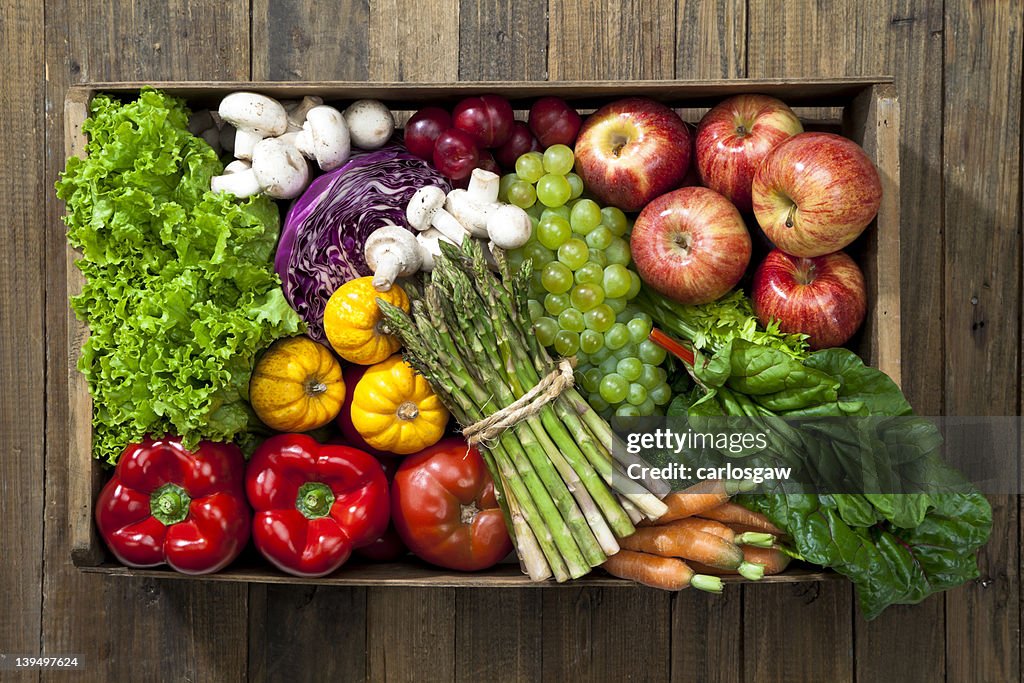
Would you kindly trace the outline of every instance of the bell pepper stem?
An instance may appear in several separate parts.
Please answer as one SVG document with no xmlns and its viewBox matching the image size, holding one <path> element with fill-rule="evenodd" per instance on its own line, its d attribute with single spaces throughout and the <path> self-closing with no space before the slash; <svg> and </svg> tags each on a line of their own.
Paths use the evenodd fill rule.
<svg viewBox="0 0 1024 683">
<path fill-rule="evenodd" d="M 328 515 L 335 499 L 334 495 L 329 486 L 321 482 L 306 482 L 299 487 L 296 503 L 296 508 L 308 519 L 317 519 Z"/>
<path fill-rule="evenodd" d="M 181 486 L 171 483 L 167 483 L 154 491 L 151 495 L 151 515 L 165 525 L 171 525 L 183 521 L 188 515 L 191 498 Z"/>
</svg>

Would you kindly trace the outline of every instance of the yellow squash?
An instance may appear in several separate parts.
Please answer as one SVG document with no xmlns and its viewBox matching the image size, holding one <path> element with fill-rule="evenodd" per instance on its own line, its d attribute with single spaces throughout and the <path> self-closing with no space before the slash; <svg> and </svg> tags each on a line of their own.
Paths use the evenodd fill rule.
<svg viewBox="0 0 1024 683">
<path fill-rule="evenodd" d="M 304 432 L 324 426 L 337 416 L 345 399 L 346 391 L 340 364 L 328 349 L 305 336 L 277 340 L 260 358 L 251 377 L 249 391 L 250 402 L 258 417 L 270 428 L 284 432 Z"/>
<path fill-rule="evenodd" d="M 330 298 L 325 309 L 324 326 L 326 334 L 331 345 L 342 359 L 361 365 L 371 365 L 385 360 L 400 348 L 400 341 L 392 335 L 384 334 L 381 330 L 382 315 L 376 302 L 379 298 L 408 312 L 410 308 L 409 300 L 403 289 L 396 285 L 386 292 L 380 292 L 372 286 L 372 277 L 361 277 L 343 284 Z"/>
<path fill-rule="evenodd" d="M 375 449 L 401 455 L 415 453 L 438 442 L 444 434 L 449 414 L 424 378 L 397 354 L 367 369 L 354 388 L 351 409 L 352 424 L 367 443 Z"/>
</svg>

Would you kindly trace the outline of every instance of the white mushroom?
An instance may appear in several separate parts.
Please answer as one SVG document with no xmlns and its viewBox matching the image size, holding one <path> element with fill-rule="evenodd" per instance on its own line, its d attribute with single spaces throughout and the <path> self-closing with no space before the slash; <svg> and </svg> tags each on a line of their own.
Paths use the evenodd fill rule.
<svg viewBox="0 0 1024 683">
<path fill-rule="evenodd" d="M 379 291 L 389 291 L 397 278 L 412 275 L 419 271 L 422 261 L 421 248 L 414 235 L 403 227 L 391 225 L 376 229 L 367 239 L 364 246 L 364 255 L 367 263 L 374 272 L 372 284 Z"/>
<path fill-rule="evenodd" d="M 364 99 L 352 103 L 344 112 L 344 117 L 350 132 L 352 144 L 362 149 L 369 150 L 376 149 L 384 145 L 391 137 L 395 129 L 395 120 L 390 110 L 382 103 L 376 100 Z"/>
<path fill-rule="evenodd" d="M 235 127 L 234 154 L 239 159 L 251 159 L 254 147 L 262 139 L 283 134 L 287 129 L 287 114 L 283 106 L 274 99 L 256 93 L 246 92 L 236 92 L 228 95 L 220 103 L 218 113 L 223 121 Z"/>
<path fill-rule="evenodd" d="M 483 169 L 473 169 L 467 190 L 455 189 L 448 194 L 445 208 L 475 237 L 487 238 L 487 223 L 489 215 L 502 205 L 497 203 L 499 176 Z"/>
<path fill-rule="evenodd" d="M 464 226 L 443 208 L 445 201 L 445 193 L 441 188 L 434 186 L 429 186 L 418 189 L 407 206 L 406 213 L 407 220 L 412 227 L 421 232 L 432 227 L 437 229 L 448 239 L 456 244 L 461 244 L 464 238 L 468 234 Z"/>
<path fill-rule="evenodd" d="M 253 150 L 252 170 L 263 191 L 271 197 L 279 199 L 289 199 L 298 196 L 305 188 L 309 180 L 309 168 L 307 162 L 295 147 L 275 138 L 267 138 L 259 142 Z"/>
<path fill-rule="evenodd" d="M 236 160 L 225 166 L 224 173 L 211 179 L 211 190 L 216 193 L 228 192 L 239 198 L 246 198 L 258 193 L 261 189 L 258 181 L 248 162 L 240 160 Z"/>
<path fill-rule="evenodd" d="M 341 113 L 333 107 L 321 105 L 312 108 L 308 111 L 302 129 L 295 138 L 295 145 L 305 157 L 315 159 L 321 170 L 328 171 L 338 168 L 349 158 L 350 152 L 349 130 Z"/>
<path fill-rule="evenodd" d="M 289 103 L 284 106 L 287 112 L 288 126 L 288 132 L 297 132 L 301 131 L 307 117 L 308 112 L 312 109 L 323 104 L 322 98 L 315 96 L 306 96 L 300 101 Z"/>
<path fill-rule="evenodd" d="M 420 268 L 421 271 L 428 272 L 432 271 L 434 267 L 434 260 L 442 254 L 439 244 L 442 241 L 453 243 L 435 228 L 428 228 L 428 229 L 418 233 L 416 237 L 421 249 L 421 256 L 422 262 Z"/>
<path fill-rule="evenodd" d="M 487 232 L 493 245 L 503 249 L 514 249 L 524 246 L 530 239 L 532 232 L 532 222 L 530 216 L 521 208 L 510 204 L 506 204 L 491 212 L 488 218 L 486 226 Z"/>
</svg>

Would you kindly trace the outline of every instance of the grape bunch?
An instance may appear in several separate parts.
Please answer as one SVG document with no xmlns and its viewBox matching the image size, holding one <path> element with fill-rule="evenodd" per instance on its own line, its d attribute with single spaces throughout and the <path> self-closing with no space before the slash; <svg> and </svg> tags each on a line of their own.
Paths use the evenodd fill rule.
<svg viewBox="0 0 1024 683">
<path fill-rule="evenodd" d="M 525 209 L 534 223 L 533 236 L 525 246 L 508 254 L 512 265 L 518 267 L 524 260 L 532 258 L 534 273 L 530 289 L 529 308 L 538 340 L 560 356 L 577 356 L 576 378 L 593 408 L 603 415 L 640 416 L 660 414 L 672 396 L 662 366 L 666 352 L 648 339 L 653 324 L 648 314 L 637 311 L 629 302 L 640 292 L 641 280 L 632 269 L 628 235 L 631 225 L 625 214 L 616 207 L 603 207 L 583 195 L 585 189 L 579 176 L 572 172 L 575 157 L 567 145 L 555 144 L 543 152 L 524 153 L 515 163 L 515 172 L 501 177 L 500 199 Z"/>
</svg>

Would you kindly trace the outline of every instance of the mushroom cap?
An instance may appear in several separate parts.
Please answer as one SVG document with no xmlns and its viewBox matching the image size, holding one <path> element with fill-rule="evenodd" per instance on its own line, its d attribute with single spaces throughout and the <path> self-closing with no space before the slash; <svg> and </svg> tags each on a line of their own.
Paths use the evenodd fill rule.
<svg viewBox="0 0 1024 683">
<path fill-rule="evenodd" d="M 409 202 L 406 209 L 406 218 L 410 225 L 418 230 L 424 230 L 430 227 L 434 216 L 443 206 L 445 202 L 445 193 L 442 188 L 434 186 L 426 186 L 417 190 Z"/>
<path fill-rule="evenodd" d="M 381 254 L 390 251 L 398 254 L 403 267 L 400 273 L 405 276 L 417 272 L 420 261 L 420 255 L 419 245 L 414 234 L 402 227 L 395 225 L 385 225 L 373 231 L 367 239 L 364 245 L 365 258 L 370 268 L 376 270 Z"/>
<path fill-rule="evenodd" d="M 297 135 L 296 144 L 303 153 L 315 159 L 322 170 L 329 171 L 338 168 L 349 158 L 351 149 L 349 130 L 341 113 L 335 108 L 323 104 L 312 108 L 307 112 L 302 132 Z"/>
<path fill-rule="evenodd" d="M 524 246 L 530 239 L 533 227 L 531 217 L 521 208 L 510 204 L 501 205 L 490 214 L 487 223 L 487 232 L 491 241 L 494 245 L 503 249 L 514 249 Z"/>
<path fill-rule="evenodd" d="M 305 159 L 295 147 L 275 138 L 268 138 L 258 142 L 253 151 L 252 160 L 252 169 L 265 193 L 272 197 L 280 199 L 289 199 L 298 196 L 305 188 L 309 180 L 309 168 Z"/>
<path fill-rule="evenodd" d="M 473 236 L 483 238 L 487 237 L 487 222 L 490 215 L 501 205 L 496 203 L 481 203 L 474 200 L 467 190 L 461 189 L 455 189 L 447 194 L 445 209 L 461 223 Z"/>
<path fill-rule="evenodd" d="M 229 94 L 221 102 L 218 108 L 218 114 L 223 120 L 239 129 L 252 131 L 264 137 L 276 136 L 285 132 L 287 128 L 287 112 L 281 104 L 273 99 L 257 93 L 241 91 Z"/>
<path fill-rule="evenodd" d="M 395 129 L 395 121 L 393 115 L 386 105 L 376 100 L 368 99 L 362 99 L 354 102 L 344 110 L 344 118 L 349 127 L 352 144 L 362 149 L 371 150 L 383 146 L 391 137 Z"/>
</svg>

